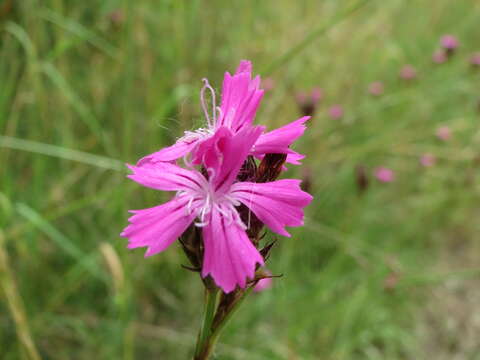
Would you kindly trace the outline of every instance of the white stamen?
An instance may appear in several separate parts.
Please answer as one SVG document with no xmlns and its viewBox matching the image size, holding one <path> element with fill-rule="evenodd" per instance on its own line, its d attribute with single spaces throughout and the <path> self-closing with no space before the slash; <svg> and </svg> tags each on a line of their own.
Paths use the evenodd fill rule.
<svg viewBox="0 0 480 360">
<path fill-rule="evenodd" d="M 200 95 L 201 103 L 209 129 L 213 129 L 216 123 L 216 111 L 215 92 L 213 88 L 211 87 L 206 78 L 203 79 L 204 85 L 201 90 Z M 207 108 L 207 104 L 205 99 L 205 95 L 204 95 L 206 90 L 209 90 L 211 94 L 212 100 L 212 105 L 213 109 L 212 114 L 212 119 L 210 119 Z"/>
</svg>

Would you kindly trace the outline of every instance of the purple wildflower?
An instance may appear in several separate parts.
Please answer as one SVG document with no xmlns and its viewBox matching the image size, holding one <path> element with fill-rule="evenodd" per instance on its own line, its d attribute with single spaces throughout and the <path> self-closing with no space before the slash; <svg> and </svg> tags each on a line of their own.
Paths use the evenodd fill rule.
<svg viewBox="0 0 480 360">
<path fill-rule="evenodd" d="M 275 85 L 275 81 L 273 78 L 267 77 L 262 80 L 262 83 L 264 91 L 270 91 L 274 89 Z"/>
<path fill-rule="evenodd" d="M 265 264 L 263 258 L 248 237 L 246 231 L 250 225 L 242 221 L 238 207 L 243 204 L 263 223 L 276 233 L 290 237 L 284 226 L 299 226 L 303 224 L 303 208 L 313 199 L 310 195 L 300 190 L 300 180 L 287 179 L 264 183 L 236 182 L 241 167 L 244 163 L 253 145 L 257 142 L 263 131 L 263 127 L 245 127 L 234 134 L 230 128 L 221 125 L 212 137 L 202 143 L 201 156 L 206 175 L 194 169 L 188 170 L 168 162 L 148 162 L 138 166 L 129 166 L 133 174 L 128 177 L 144 186 L 159 190 L 176 192 L 176 196 L 167 203 L 147 209 L 130 211 L 135 215 L 129 218 L 130 225 L 125 228 L 121 235 L 129 239 L 129 248 L 148 247 L 146 256 L 151 256 L 165 250 L 174 241 L 193 223 L 203 231 L 204 255 L 201 273 L 203 277 L 210 275 L 218 286 L 226 293 L 231 292 L 237 285 L 242 288 L 246 287 L 247 279 L 253 279 L 256 266 Z"/>
<path fill-rule="evenodd" d="M 447 55 L 445 50 L 440 49 L 435 51 L 432 56 L 432 61 L 437 64 L 442 64 L 446 62 L 447 60 Z"/>
<path fill-rule="evenodd" d="M 340 119 L 343 117 L 344 113 L 344 111 L 341 105 L 334 105 L 330 107 L 329 112 L 329 116 L 333 119 L 335 120 Z"/>
<path fill-rule="evenodd" d="M 187 131 L 174 145 L 165 148 L 155 153 L 148 155 L 140 160 L 137 166 L 141 166 L 152 163 L 176 160 L 183 157 L 192 156 L 191 163 L 198 166 L 202 161 L 199 151 L 204 143 L 211 139 L 220 128 L 225 127 L 235 134 L 247 127 L 251 127 L 265 90 L 260 89 L 260 77 L 251 78 L 252 66 L 250 61 L 242 60 L 236 72 L 233 76 L 226 71 L 223 83 L 221 105 L 217 107 L 215 101 L 215 92 L 206 79 L 203 80 L 205 84 L 201 92 L 201 101 L 208 127 L 198 129 L 194 131 Z M 251 148 L 249 154 L 261 159 L 266 153 L 276 153 L 287 154 L 287 162 L 297 165 L 304 156 L 290 149 L 290 145 L 303 134 L 306 128 L 305 124 L 309 117 L 305 116 L 278 129 L 261 134 Z M 208 90 L 211 94 L 213 105 L 212 116 L 209 115 L 205 98 L 205 94 Z"/>
<path fill-rule="evenodd" d="M 377 167 L 379 168 L 375 169 L 375 177 L 376 177 L 378 181 L 386 183 L 394 181 L 395 177 L 394 173 L 391 169 L 384 167 Z"/>
<path fill-rule="evenodd" d="M 447 126 L 440 126 L 436 131 L 436 135 L 440 140 L 444 141 L 448 141 L 451 137 L 451 129 Z"/>
<path fill-rule="evenodd" d="M 118 28 L 125 23 L 125 13 L 120 9 L 116 9 L 109 13 L 108 17 L 112 25 Z"/>
<path fill-rule="evenodd" d="M 440 40 L 441 47 L 448 51 L 453 51 L 458 48 L 459 44 L 458 40 L 455 36 L 449 34 L 442 36 Z"/>
<path fill-rule="evenodd" d="M 297 103 L 301 112 L 305 116 L 311 116 L 315 114 L 317 107 L 323 96 L 322 90 L 319 88 L 314 88 L 309 92 L 301 92 L 297 93 L 296 98 Z"/>
<path fill-rule="evenodd" d="M 369 86 L 368 90 L 370 94 L 374 96 L 378 96 L 382 95 L 384 91 L 384 87 L 383 83 L 379 81 L 372 82 Z"/>
<path fill-rule="evenodd" d="M 480 52 L 476 52 L 478 53 L 474 53 L 470 58 L 470 64 L 474 67 L 480 67 Z"/>
<path fill-rule="evenodd" d="M 429 153 L 424 153 L 420 158 L 420 164 L 425 167 L 431 167 L 435 165 L 436 159 L 434 155 Z"/>
<path fill-rule="evenodd" d="M 402 67 L 400 71 L 400 78 L 404 79 L 405 80 L 412 80 L 416 78 L 417 76 L 417 72 L 415 68 L 411 65 L 406 65 Z"/>
</svg>

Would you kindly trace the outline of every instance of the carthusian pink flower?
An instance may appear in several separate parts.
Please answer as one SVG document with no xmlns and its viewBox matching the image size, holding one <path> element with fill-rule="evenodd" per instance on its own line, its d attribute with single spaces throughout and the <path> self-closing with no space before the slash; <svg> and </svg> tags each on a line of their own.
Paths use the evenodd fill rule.
<svg viewBox="0 0 480 360">
<path fill-rule="evenodd" d="M 273 78 L 267 77 L 262 80 L 262 84 L 264 89 L 264 91 L 268 91 L 272 90 L 275 86 L 275 82 Z"/>
<path fill-rule="evenodd" d="M 368 90 L 371 95 L 378 96 L 382 95 L 384 91 L 384 87 L 383 83 L 379 81 L 372 82 L 369 86 Z"/>
<path fill-rule="evenodd" d="M 406 65 L 402 67 L 400 71 L 400 77 L 405 80 L 412 80 L 416 78 L 417 76 L 417 72 L 415 68 L 411 65 Z"/>
<path fill-rule="evenodd" d="M 260 87 L 260 77 L 258 76 L 252 79 L 252 66 L 250 61 L 242 60 L 235 74 L 225 73 L 222 90 L 221 104 L 217 108 L 215 100 L 215 92 L 206 79 L 204 79 L 204 86 L 201 92 L 201 101 L 206 121 L 206 127 L 191 131 L 186 131 L 183 136 L 173 145 L 142 158 L 136 166 L 140 166 L 150 163 L 178 160 L 179 158 L 191 156 L 190 160 L 193 165 L 199 165 L 202 161 L 199 151 L 201 145 L 213 137 L 220 128 L 228 128 L 234 135 L 245 128 L 251 127 L 264 92 Z M 287 154 L 287 162 L 297 165 L 304 156 L 292 150 L 290 146 L 305 130 L 305 123 L 310 117 L 305 116 L 278 129 L 268 132 L 263 132 L 249 150 L 249 154 L 261 159 L 267 153 Z M 212 97 L 212 113 L 209 114 L 205 97 L 208 91 Z"/>
<path fill-rule="evenodd" d="M 448 141 L 451 137 L 451 129 L 447 126 L 440 126 L 436 131 L 436 135 L 440 140 L 444 141 Z"/>
<path fill-rule="evenodd" d="M 480 52 L 476 52 L 478 53 L 474 53 L 470 58 L 470 64 L 474 67 L 480 67 Z"/>
<path fill-rule="evenodd" d="M 436 160 L 435 156 L 429 153 L 424 153 L 420 158 L 420 164 L 425 167 L 431 167 L 435 165 Z"/>
<path fill-rule="evenodd" d="M 375 177 L 376 177 L 378 181 L 388 183 L 386 182 L 390 182 L 394 181 L 395 175 L 394 177 L 394 173 L 391 169 L 384 167 L 377 167 L 379 168 L 375 169 Z"/>
<path fill-rule="evenodd" d="M 329 116 L 333 119 L 335 120 L 340 119 L 343 117 L 344 111 L 341 105 L 334 105 L 330 107 L 329 112 Z"/>
<path fill-rule="evenodd" d="M 322 90 L 317 87 L 308 92 L 298 92 L 296 95 L 296 101 L 301 113 L 306 116 L 311 116 L 315 114 L 317 107 L 323 96 Z"/>
<path fill-rule="evenodd" d="M 446 62 L 447 60 L 447 56 L 446 51 L 441 49 L 442 50 L 438 50 L 433 53 L 432 58 L 433 62 L 437 64 L 442 64 Z"/>
<path fill-rule="evenodd" d="M 458 40 L 455 36 L 448 34 L 441 37 L 440 42 L 441 46 L 448 51 L 452 51 L 458 48 L 459 44 Z"/>
<path fill-rule="evenodd" d="M 284 226 L 299 226 L 303 224 L 303 208 L 313 199 L 310 195 L 300 190 L 300 180 L 287 179 L 264 183 L 244 182 L 236 181 L 240 170 L 252 148 L 264 131 L 263 127 L 246 126 L 235 132 L 228 126 L 219 126 L 214 134 L 200 144 L 196 154 L 202 159 L 204 173 L 192 168 L 187 170 L 169 162 L 146 162 L 138 166 L 128 166 L 133 173 L 128 177 L 144 186 L 163 191 L 173 191 L 177 194 L 167 203 L 147 209 L 131 211 L 134 215 L 129 218 L 130 225 L 125 228 L 121 235 L 129 239 L 128 248 L 147 247 L 146 256 L 157 254 L 171 245 L 192 223 L 201 229 L 203 236 L 204 254 L 201 272 L 203 277 L 210 275 L 218 286 L 226 293 L 230 292 L 238 286 L 245 289 L 248 279 L 254 279 L 256 265 L 264 265 L 264 260 L 247 235 L 249 223 L 241 219 L 240 208 L 245 205 L 261 222 L 280 235 L 290 236 Z"/>
</svg>

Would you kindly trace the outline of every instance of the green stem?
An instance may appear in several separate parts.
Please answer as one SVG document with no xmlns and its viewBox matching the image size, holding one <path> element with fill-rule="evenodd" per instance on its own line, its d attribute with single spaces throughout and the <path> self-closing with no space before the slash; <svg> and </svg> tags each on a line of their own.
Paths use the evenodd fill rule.
<svg viewBox="0 0 480 360">
<path fill-rule="evenodd" d="M 220 320 L 214 323 L 216 308 L 217 290 L 207 290 L 207 298 L 204 317 L 204 320 L 201 331 L 198 338 L 194 360 L 207 360 L 212 353 L 215 345 L 223 329 L 236 312 L 241 304 L 254 287 L 250 287 L 237 299 L 231 305 L 226 313 L 220 317 Z"/>
<path fill-rule="evenodd" d="M 212 324 L 214 319 L 217 302 L 218 289 L 214 288 L 206 288 L 205 301 L 205 305 L 204 316 L 202 326 L 198 335 L 196 347 L 194 360 L 204 360 L 208 359 L 213 349 L 215 342 L 211 337 L 212 329 Z"/>
<path fill-rule="evenodd" d="M 220 334 L 226 325 L 233 316 L 237 311 L 244 300 L 251 292 L 253 288 L 254 287 L 251 287 L 246 290 L 230 309 L 230 310 L 223 318 L 220 323 L 216 326 L 211 335 L 212 338 L 214 343 L 216 342 Z"/>
</svg>

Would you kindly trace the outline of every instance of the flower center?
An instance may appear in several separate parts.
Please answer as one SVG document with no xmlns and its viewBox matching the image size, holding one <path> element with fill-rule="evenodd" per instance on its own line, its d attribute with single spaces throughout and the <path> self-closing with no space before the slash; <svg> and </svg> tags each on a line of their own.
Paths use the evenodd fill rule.
<svg viewBox="0 0 480 360">
<path fill-rule="evenodd" d="M 240 205 L 239 201 L 229 194 L 220 193 L 213 191 L 209 185 L 208 187 L 196 190 L 182 190 L 177 192 L 177 197 L 182 197 L 187 196 L 189 200 L 186 207 L 186 211 L 189 215 L 193 213 L 197 216 L 198 221 L 194 222 L 197 227 L 203 227 L 209 225 L 211 219 L 211 215 L 214 210 L 227 220 L 227 225 L 235 223 L 244 229 L 246 229 L 245 225 L 242 221 L 236 207 Z"/>
</svg>

